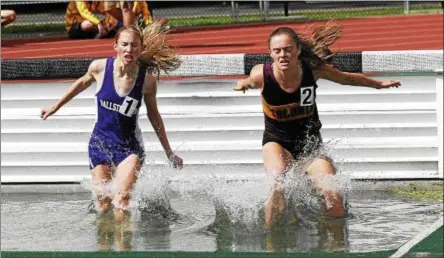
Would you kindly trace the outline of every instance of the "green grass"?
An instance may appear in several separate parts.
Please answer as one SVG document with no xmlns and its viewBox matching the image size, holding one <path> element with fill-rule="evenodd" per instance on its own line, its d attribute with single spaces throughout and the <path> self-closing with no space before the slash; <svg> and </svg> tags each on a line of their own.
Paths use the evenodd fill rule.
<svg viewBox="0 0 444 258">
<path fill-rule="evenodd" d="M 397 15 L 403 15 L 403 7 L 385 7 L 383 8 L 368 8 L 346 9 L 331 11 L 333 10 L 299 11 L 294 11 L 290 12 L 290 16 L 304 16 L 306 20 L 317 20 L 340 19 L 374 16 Z M 224 25 L 238 23 L 260 22 L 263 18 L 258 14 L 249 14 L 247 15 L 240 15 L 237 21 L 234 20 L 231 15 L 197 17 L 175 18 L 168 18 L 171 28 L 218 25 Z M 24 24 L 12 24 L 1 29 L 3 34 L 15 34 L 38 33 L 66 33 L 65 28 L 65 22 L 58 22 L 54 23 Z M 438 4 L 414 4 L 410 9 L 412 13 L 442 12 L 441 4 L 437 3 Z M 269 17 L 284 17 L 283 13 L 275 14 L 271 13 Z"/>
<path fill-rule="evenodd" d="M 385 7 L 383 8 L 364 8 L 333 11 L 329 10 L 325 10 L 290 12 L 290 16 L 303 16 L 308 20 L 319 20 L 338 19 L 355 18 L 373 16 L 398 15 L 404 14 L 404 11 L 402 7 Z M 218 25 L 229 24 L 234 24 L 235 21 L 230 14 L 225 16 L 213 17 L 178 18 L 173 18 L 169 19 L 169 24 L 173 27 L 196 26 Z M 423 13 L 432 12 L 438 12 L 442 10 L 440 4 L 424 4 L 422 5 L 416 5 L 412 6 L 411 12 L 419 12 Z M 257 22 L 262 21 L 262 17 L 257 14 L 251 14 L 247 15 L 238 16 L 238 23 Z M 284 14 L 280 13 L 278 14 L 270 14 L 271 17 L 284 17 Z"/>
<path fill-rule="evenodd" d="M 425 202 L 438 202 L 443 200 L 444 198 L 444 190 L 442 190 L 418 189 L 415 184 L 411 183 L 407 189 L 398 189 L 388 190 L 395 195 L 408 198 L 408 199 Z M 443 185 L 443 183 L 440 183 L 441 188 Z"/>
<path fill-rule="evenodd" d="M 312 11 L 302 12 L 290 12 L 291 15 L 303 15 L 309 19 L 317 20 L 334 19 L 356 18 L 363 17 L 374 16 L 397 15 L 403 15 L 404 11 L 403 7 L 386 7 L 382 8 L 367 8 L 351 9 L 344 11 L 333 12 L 329 10 L 310 12 Z M 441 5 L 437 3 L 438 4 L 425 4 L 415 5 L 411 6 L 410 13 L 420 13 L 439 12 L 442 10 Z"/>
<path fill-rule="evenodd" d="M 28 33 L 49 32 L 47 31 L 56 32 L 65 32 L 65 28 L 66 24 L 63 22 L 59 22 L 61 23 L 50 23 L 28 24 L 12 24 L 3 28 L 2 29 L 2 33 L 8 34 L 19 33 Z"/>
</svg>

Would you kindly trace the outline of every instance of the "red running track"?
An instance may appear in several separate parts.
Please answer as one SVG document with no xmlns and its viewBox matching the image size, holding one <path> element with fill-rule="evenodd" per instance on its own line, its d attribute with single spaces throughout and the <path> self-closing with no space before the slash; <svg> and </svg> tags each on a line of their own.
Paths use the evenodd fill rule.
<svg viewBox="0 0 444 258">
<path fill-rule="evenodd" d="M 425 15 L 413 15 L 391 16 L 361 18 L 337 20 L 344 28 L 344 36 L 332 46 L 333 52 L 373 51 L 400 50 L 432 50 L 443 49 L 443 14 L 429 14 Z M 233 26 L 201 31 L 192 30 L 170 33 L 171 44 L 177 46 L 180 54 L 216 54 L 239 53 L 267 53 L 267 37 L 272 30 L 280 26 L 288 26 L 305 36 L 309 35 L 314 27 L 323 23 L 323 21 L 287 23 L 248 26 Z M 112 45 L 112 39 L 92 40 L 70 40 L 65 37 L 39 38 L 28 40 L 21 39 L 11 40 L 2 40 L 2 59 L 25 58 L 52 58 L 75 57 L 103 57 L 115 55 Z"/>
</svg>

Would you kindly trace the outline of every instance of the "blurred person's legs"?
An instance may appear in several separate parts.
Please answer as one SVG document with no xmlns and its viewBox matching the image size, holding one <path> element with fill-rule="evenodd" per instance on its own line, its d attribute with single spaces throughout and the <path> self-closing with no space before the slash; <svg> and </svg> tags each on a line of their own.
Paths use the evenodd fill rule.
<svg viewBox="0 0 444 258">
<path fill-rule="evenodd" d="M 16 14 L 14 10 L 1 10 L 1 26 L 4 26 L 14 22 L 16 19 Z"/>
<path fill-rule="evenodd" d="M 104 11 L 114 17 L 116 20 L 121 21 L 123 20 L 123 17 L 119 2 L 115 1 L 104 1 Z"/>
<path fill-rule="evenodd" d="M 122 22 L 124 26 L 134 24 L 135 16 L 132 10 L 133 9 L 133 5 L 134 3 L 130 1 L 105 1 L 104 4 L 104 8 L 105 12 L 109 14 L 119 21 L 121 21 Z"/>
<path fill-rule="evenodd" d="M 121 7 L 123 18 L 123 24 L 125 25 L 129 25 L 134 24 L 135 16 L 133 12 L 133 5 L 134 3 L 130 1 L 120 1 L 121 3 Z"/>
<path fill-rule="evenodd" d="M 80 23 L 75 23 L 73 24 L 68 32 L 68 37 L 72 39 L 90 39 L 95 38 L 98 32 L 98 30 L 97 26 L 90 22 L 86 20 Z"/>
</svg>

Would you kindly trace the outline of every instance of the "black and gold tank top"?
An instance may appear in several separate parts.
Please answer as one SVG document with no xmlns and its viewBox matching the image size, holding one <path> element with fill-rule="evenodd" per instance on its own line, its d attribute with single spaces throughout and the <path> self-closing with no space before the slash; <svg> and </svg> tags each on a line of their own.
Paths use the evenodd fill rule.
<svg viewBox="0 0 444 258">
<path fill-rule="evenodd" d="M 281 88 L 273 73 L 272 63 L 264 65 L 263 71 L 264 79 L 264 86 L 262 92 L 262 104 L 265 117 L 265 129 L 284 133 L 286 138 L 292 138 L 301 133 L 306 134 L 306 133 L 319 131 L 321 127 L 321 123 L 319 119 L 316 103 L 316 93 L 317 85 L 310 67 L 303 61 L 301 62 L 303 72 L 300 86 L 294 93 L 288 93 Z"/>
</svg>

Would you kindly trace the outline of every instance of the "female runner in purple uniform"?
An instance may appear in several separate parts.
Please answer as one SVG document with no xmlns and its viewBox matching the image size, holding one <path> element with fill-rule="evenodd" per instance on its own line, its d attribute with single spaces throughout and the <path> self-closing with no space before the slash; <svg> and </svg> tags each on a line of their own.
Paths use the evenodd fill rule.
<svg viewBox="0 0 444 258">
<path fill-rule="evenodd" d="M 95 60 L 90 65 L 87 73 L 76 81 L 72 85 L 57 103 L 41 110 L 41 118 L 45 120 L 73 98 L 87 88 L 96 80 L 98 88 L 96 92 L 97 118 L 89 143 L 88 153 L 93 182 L 99 190 L 97 194 L 98 210 L 100 214 L 106 213 L 114 205 L 114 214 L 116 221 L 122 222 L 126 215 L 133 187 L 144 160 L 145 155 L 141 132 L 138 126 L 138 115 L 142 100 L 146 103 L 148 117 L 169 160 L 175 168 L 182 168 L 183 160 L 174 154 L 169 144 L 163 122 L 158 110 L 156 99 L 157 85 L 157 80 L 152 74 L 153 69 L 162 70 L 166 72 L 174 70 L 180 66 L 180 61 L 176 52 L 166 42 L 161 23 L 155 22 L 142 31 L 133 25 L 123 27 L 116 35 L 113 45 L 117 53 L 116 57 Z M 112 178 L 115 182 L 115 193 L 111 193 L 107 186 Z"/>
</svg>

